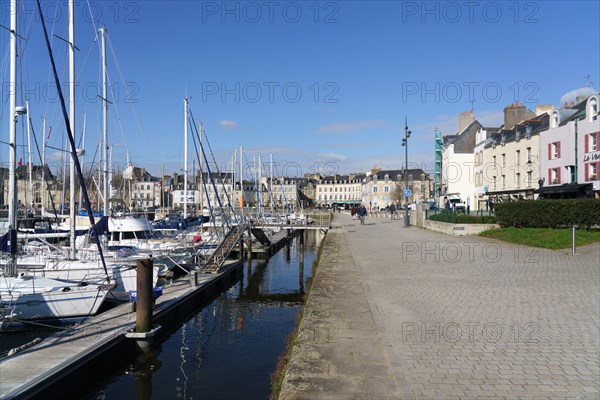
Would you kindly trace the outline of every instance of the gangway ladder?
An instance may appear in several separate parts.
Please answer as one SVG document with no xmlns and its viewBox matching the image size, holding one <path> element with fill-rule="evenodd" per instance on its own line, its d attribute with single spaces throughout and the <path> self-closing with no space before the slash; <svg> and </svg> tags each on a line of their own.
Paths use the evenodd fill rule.
<svg viewBox="0 0 600 400">
<path fill-rule="evenodd" d="M 267 247 L 271 245 L 271 240 L 268 238 L 263 229 L 259 228 L 251 228 L 251 232 L 254 237 L 264 246 Z"/>
<path fill-rule="evenodd" d="M 242 227 L 239 224 L 231 228 L 220 245 L 208 259 L 205 265 L 202 269 L 203 272 L 208 273 L 217 273 L 223 265 L 231 252 L 239 243 L 240 238 L 243 231 Z"/>
</svg>

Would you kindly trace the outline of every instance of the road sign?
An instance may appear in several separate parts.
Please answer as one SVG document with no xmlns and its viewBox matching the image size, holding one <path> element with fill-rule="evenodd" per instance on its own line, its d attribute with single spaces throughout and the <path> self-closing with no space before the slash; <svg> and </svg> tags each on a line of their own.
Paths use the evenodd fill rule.
<svg viewBox="0 0 600 400">
<path fill-rule="evenodd" d="M 408 189 L 406 189 L 403 191 L 404 197 L 410 197 L 411 195 L 411 191 Z"/>
</svg>

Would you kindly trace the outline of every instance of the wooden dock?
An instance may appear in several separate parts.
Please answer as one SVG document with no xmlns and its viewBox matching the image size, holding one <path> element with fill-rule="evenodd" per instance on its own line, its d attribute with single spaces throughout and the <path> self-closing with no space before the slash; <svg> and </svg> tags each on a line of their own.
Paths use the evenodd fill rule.
<svg viewBox="0 0 600 400">
<path fill-rule="evenodd" d="M 136 349 L 136 341 L 125 337 L 126 333 L 134 328 L 136 315 L 129 302 L 87 320 L 83 323 L 43 340 L 40 344 L 0 361 L 0 399 L 35 398 L 64 398 L 79 384 L 84 386 L 88 377 L 102 365 L 108 364 L 126 353 L 133 353 Z M 243 261 L 229 260 L 219 274 L 199 274 L 182 278 L 165 287 L 162 296 L 157 299 L 153 315 L 153 323 L 161 326 L 154 340 L 159 341 L 201 306 L 235 281 L 242 272 Z"/>
</svg>

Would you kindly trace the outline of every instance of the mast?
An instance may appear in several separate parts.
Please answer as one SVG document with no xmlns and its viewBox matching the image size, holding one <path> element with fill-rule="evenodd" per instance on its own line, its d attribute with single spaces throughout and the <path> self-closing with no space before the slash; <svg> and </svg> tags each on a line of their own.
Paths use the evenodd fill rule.
<svg viewBox="0 0 600 400">
<path fill-rule="evenodd" d="M 188 125 L 187 121 L 188 115 L 188 99 L 186 96 L 184 99 L 184 195 L 183 216 L 184 220 L 187 219 L 187 201 L 188 203 L 187 195 L 188 173 L 187 169 L 188 167 Z"/>
<path fill-rule="evenodd" d="M 86 126 L 87 122 L 87 115 L 88 114 L 84 113 L 83 127 L 82 142 L 82 148 L 85 149 Z M 81 210 L 82 198 L 82 192 L 80 189 L 79 194 L 79 202 L 78 200 L 79 207 Z M 81 164 L 83 165 L 83 162 L 84 152 L 82 152 L 80 160 L 81 160 Z"/>
<path fill-rule="evenodd" d="M 107 81 L 106 45 L 106 28 L 102 26 L 99 30 L 101 37 L 102 67 L 102 80 L 103 86 L 102 90 L 103 110 L 103 190 L 104 194 L 103 215 L 107 216 L 109 213 L 109 177 L 108 154 L 109 150 L 108 141 L 108 122 L 107 118 L 108 112 Z"/>
<path fill-rule="evenodd" d="M 273 160 L 272 153 L 269 154 L 270 158 L 269 166 L 270 172 L 269 186 L 270 200 L 270 204 L 271 214 L 273 214 L 273 208 L 274 194 L 272 189 L 273 187 Z"/>
<path fill-rule="evenodd" d="M 243 215 L 244 212 L 244 149 L 241 145 L 240 148 L 240 210 Z"/>
<path fill-rule="evenodd" d="M 203 179 L 203 158 L 202 154 L 203 150 L 202 144 L 203 134 L 203 125 L 201 121 L 199 123 L 199 135 L 200 151 L 201 153 L 199 159 L 200 157 L 199 163 L 200 161 L 199 169 L 200 167 L 200 207 L 202 214 L 202 216 L 204 216 L 203 211 L 204 188 L 203 187 L 204 184 Z"/>
<path fill-rule="evenodd" d="M 234 149 L 231 179 L 232 185 L 231 198 L 232 207 L 235 211 L 236 206 L 235 203 L 235 180 L 237 161 L 237 149 Z"/>
<path fill-rule="evenodd" d="M 41 163 L 42 161 L 41 188 L 41 214 L 43 218 L 45 211 L 45 190 L 44 186 L 45 182 L 45 160 L 46 138 L 47 138 L 46 131 L 46 117 L 43 117 L 43 124 L 42 128 L 43 138 L 42 158 Z"/>
<path fill-rule="evenodd" d="M 34 201 L 33 190 L 32 170 L 33 170 L 32 158 L 31 149 L 31 125 L 26 118 L 25 123 L 27 123 L 27 131 L 28 153 L 28 169 L 29 191 L 29 202 L 30 210 L 34 211 L 33 210 Z M 26 105 L 27 115 L 29 115 L 29 104 L 27 100 L 25 103 Z"/>
<path fill-rule="evenodd" d="M 74 20 L 74 0 L 68 0 L 69 43 L 69 121 L 71 132 L 75 135 L 75 73 Z M 76 229 L 75 206 L 75 161 L 71 153 L 70 172 L 70 243 L 71 257 L 75 259 L 76 249 Z"/>
<path fill-rule="evenodd" d="M 10 17 L 10 84 L 12 88 L 10 92 L 9 106 L 10 110 L 9 119 L 9 131 L 10 135 L 9 144 L 9 197 L 8 202 L 9 208 L 8 213 L 9 221 L 9 233 L 11 256 L 9 275 L 16 275 L 16 254 L 17 204 L 15 160 L 16 162 L 16 124 L 17 120 L 16 99 L 16 89 L 17 85 L 16 78 L 16 60 L 17 54 L 16 50 L 17 8 L 17 0 L 11 0 Z"/>
</svg>

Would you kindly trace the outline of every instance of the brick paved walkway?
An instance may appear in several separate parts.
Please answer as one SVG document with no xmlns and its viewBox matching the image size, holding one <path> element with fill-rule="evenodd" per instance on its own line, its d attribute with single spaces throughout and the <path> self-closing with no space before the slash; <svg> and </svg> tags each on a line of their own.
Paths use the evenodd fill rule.
<svg viewBox="0 0 600 400">
<path fill-rule="evenodd" d="M 353 398 L 392 399 L 566 398 L 599 399 L 600 244 L 581 249 L 581 255 L 571 256 L 558 252 L 513 245 L 478 237 L 451 237 L 416 228 L 403 228 L 403 222 L 369 218 L 364 227 L 344 214 L 337 214 L 334 224 L 343 226 L 328 233 L 314 285 L 305 308 L 298 341 L 293 351 L 280 399 L 344 399 Z"/>
</svg>

